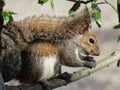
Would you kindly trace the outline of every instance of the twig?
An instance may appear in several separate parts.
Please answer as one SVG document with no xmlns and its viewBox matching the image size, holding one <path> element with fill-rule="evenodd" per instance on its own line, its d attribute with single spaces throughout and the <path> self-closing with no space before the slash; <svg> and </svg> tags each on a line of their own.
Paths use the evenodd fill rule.
<svg viewBox="0 0 120 90">
<path fill-rule="evenodd" d="M 118 50 L 112 53 L 112 54 L 98 62 L 97 66 L 95 67 L 97 68 L 91 69 L 86 69 L 88 68 L 81 70 L 77 71 L 72 73 L 72 77 L 70 81 L 71 82 L 66 82 L 65 80 L 59 79 L 54 79 L 50 81 L 49 82 L 52 87 L 52 89 L 66 85 L 73 82 L 81 79 L 90 75 L 95 72 L 100 70 L 106 67 L 119 60 L 120 58 L 120 50 Z M 45 90 L 41 88 L 40 84 L 35 84 L 37 85 L 30 86 L 26 86 L 22 87 L 24 86 L 16 87 L 7 87 L 7 90 Z M 35 89 L 36 87 L 40 89 Z"/>
<path fill-rule="evenodd" d="M 115 11 L 116 12 L 118 13 L 117 9 L 114 7 L 116 6 L 114 6 L 106 0 L 104 0 L 106 4 L 110 5 Z"/>
</svg>

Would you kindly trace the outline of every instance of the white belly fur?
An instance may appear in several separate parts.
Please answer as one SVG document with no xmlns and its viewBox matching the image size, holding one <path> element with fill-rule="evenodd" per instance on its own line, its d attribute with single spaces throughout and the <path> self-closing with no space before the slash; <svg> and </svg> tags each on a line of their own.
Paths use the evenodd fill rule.
<svg viewBox="0 0 120 90">
<path fill-rule="evenodd" d="M 42 76 L 39 80 L 45 80 L 49 79 L 54 76 L 54 72 L 56 71 L 54 71 L 57 60 L 57 56 L 55 55 L 51 55 L 47 57 L 42 57 L 43 61 L 44 61 L 43 64 L 43 68 L 44 68 Z"/>
</svg>

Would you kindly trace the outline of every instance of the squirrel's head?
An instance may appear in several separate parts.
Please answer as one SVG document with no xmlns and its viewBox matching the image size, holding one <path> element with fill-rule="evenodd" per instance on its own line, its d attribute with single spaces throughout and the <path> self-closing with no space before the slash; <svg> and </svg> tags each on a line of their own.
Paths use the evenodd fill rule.
<svg viewBox="0 0 120 90">
<path fill-rule="evenodd" d="M 90 25 L 91 25 L 91 21 L 89 12 L 84 12 L 84 11 L 82 12 L 73 18 L 73 19 L 70 26 L 71 26 L 74 31 L 78 31 L 79 32 L 78 35 L 75 36 L 74 41 L 74 42 L 80 51 L 82 53 L 86 55 L 93 55 L 97 56 L 100 55 L 100 50 L 98 44 L 96 35 L 92 32 Z"/>
<path fill-rule="evenodd" d="M 100 54 L 100 50 L 98 44 L 97 38 L 95 34 L 90 30 L 86 31 L 88 32 L 85 32 L 81 40 L 81 45 L 85 51 L 87 53 L 91 55 L 99 56 Z"/>
<path fill-rule="evenodd" d="M 84 34 L 77 36 L 74 40 L 74 42 L 80 51 L 82 53 L 86 55 L 92 55 L 99 56 L 100 54 L 100 50 L 98 44 L 97 38 L 95 34 L 90 30 L 90 28 L 85 32 L 84 33 Z"/>
</svg>

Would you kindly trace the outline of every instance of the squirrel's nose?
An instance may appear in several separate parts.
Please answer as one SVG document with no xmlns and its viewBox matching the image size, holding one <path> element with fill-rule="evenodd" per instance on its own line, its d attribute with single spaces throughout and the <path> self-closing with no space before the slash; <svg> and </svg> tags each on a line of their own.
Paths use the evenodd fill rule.
<svg viewBox="0 0 120 90">
<path fill-rule="evenodd" d="M 97 50 L 91 50 L 93 56 L 94 55 L 95 56 L 99 56 L 100 54 L 100 50 L 99 49 Z"/>
<path fill-rule="evenodd" d="M 100 54 L 100 50 L 97 50 L 95 53 L 96 56 L 99 56 Z"/>
</svg>

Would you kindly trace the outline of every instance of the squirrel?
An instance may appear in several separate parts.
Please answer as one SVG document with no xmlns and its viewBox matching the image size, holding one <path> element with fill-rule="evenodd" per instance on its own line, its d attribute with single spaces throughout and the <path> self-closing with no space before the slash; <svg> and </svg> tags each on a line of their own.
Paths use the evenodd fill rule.
<svg viewBox="0 0 120 90">
<path fill-rule="evenodd" d="M 22 59 L 21 65 L 21 69 L 17 76 L 14 79 L 20 81 L 16 84 L 10 82 L 12 81 L 6 82 L 6 85 L 10 85 L 17 86 L 22 84 L 35 83 L 39 82 L 40 81 L 46 81 L 52 78 L 54 78 L 59 70 L 60 65 L 64 65 L 72 67 L 83 67 L 94 68 L 96 65 L 96 63 L 94 59 L 89 56 L 90 55 L 96 56 L 100 55 L 100 52 L 98 44 L 96 35 L 92 32 L 90 25 L 90 18 L 87 12 L 82 15 L 80 14 L 74 17 L 62 18 L 50 18 L 46 17 L 46 18 L 41 17 L 37 18 L 27 19 L 23 21 L 25 26 L 29 27 L 33 36 L 36 40 L 33 40 L 27 47 L 27 48 L 21 51 L 21 61 Z M 43 37 L 42 35 L 43 33 Z"/>
<path fill-rule="evenodd" d="M 36 17 L 28 18 L 22 21 L 18 22 L 14 21 L 4 25 L 1 31 L 1 47 L 0 60 L 2 63 L 2 67 L 1 65 L 2 70 L 2 74 L 5 82 L 10 80 L 16 77 L 19 73 L 21 69 L 22 63 L 21 54 L 23 50 L 24 50 L 34 42 L 38 41 L 41 42 L 47 42 L 60 43 L 64 41 L 64 40 L 68 40 L 74 38 L 74 36 L 78 35 L 82 35 L 87 29 L 90 22 L 89 12 L 88 14 L 88 12 L 82 13 L 84 12 L 80 12 L 80 14 L 79 14 L 74 17 Z"/>
</svg>

